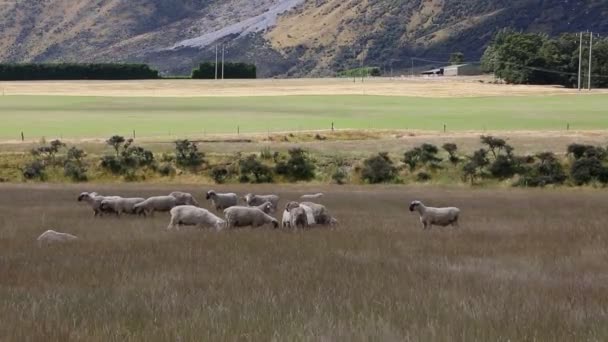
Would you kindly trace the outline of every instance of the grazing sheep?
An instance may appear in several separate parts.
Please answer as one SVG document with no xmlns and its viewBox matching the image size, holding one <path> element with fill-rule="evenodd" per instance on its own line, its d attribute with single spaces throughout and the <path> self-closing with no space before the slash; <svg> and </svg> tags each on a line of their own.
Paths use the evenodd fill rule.
<svg viewBox="0 0 608 342">
<path fill-rule="evenodd" d="M 213 205 L 218 212 L 231 207 L 238 205 L 238 196 L 234 193 L 217 193 L 213 190 L 207 191 L 206 199 L 209 200 L 211 199 Z"/>
<path fill-rule="evenodd" d="M 70 234 L 57 232 L 53 230 L 48 230 L 40 235 L 37 239 L 39 245 L 45 244 L 60 243 L 68 242 L 79 239 L 75 236 Z"/>
<path fill-rule="evenodd" d="M 420 215 L 420 221 L 423 225 L 423 229 L 430 229 L 432 225 L 436 225 L 444 227 L 450 225 L 454 227 L 458 227 L 458 221 L 460 213 L 460 209 L 453 207 L 440 208 L 426 207 L 421 201 L 412 201 L 408 209 L 412 212 L 417 210 Z"/>
<path fill-rule="evenodd" d="M 338 220 L 332 217 L 326 207 L 320 204 L 315 203 L 311 202 L 303 202 L 299 205 L 311 208 L 315 223 L 321 225 L 334 225 L 338 224 Z"/>
<path fill-rule="evenodd" d="M 94 212 L 94 216 L 103 216 L 104 211 L 101 208 L 101 203 L 106 199 L 119 199 L 122 197 L 116 196 L 102 196 L 94 192 L 90 193 L 84 192 L 79 195 L 78 200 L 80 202 L 84 201 L 84 202 L 88 203 Z"/>
<path fill-rule="evenodd" d="M 224 210 L 224 214 L 226 218 L 227 225 L 229 228 L 250 226 L 257 227 L 267 224 L 272 224 L 274 228 L 278 228 L 278 221 L 258 208 L 254 207 L 249 207 L 235 206 Z"/>
<path fill-rule="evenodd" d="M 166 229 L 170 230 L 174 228 L 178 230 L 181 225 L 197 226 L 204 227 L 213 227 L 219 232 L 224 226 L 226 222 L 212 213 L 205 209 L 189 205 L 183 205 L 181 206 L 176 206 L 170 210 L 171 218 L 169 225 Z"/>
<path fill-rule="evenodd" d="M 119 198 L 117 199 L 105 199 L 101 202 L 100 209 L 105 212 L 112 212 L 119 216 L 124 213 L 129 214 L 133 214 L 135 205 L 144 201 L 144 198 Z"/>
<path fill-rule="evenodd" d="M 176 205 L 180 206 L 181 205 L 186 205 L 199 206 L 199 205 L 198 201 L 194 198 L 194 196 L 189 193 L 182 192 L 178 191 L 175 191 L 168 195 L 176 198 Z"/>
<path fill-rule="evenodd" d="M 300 198 L 303 199 L 311 200 L 314 199 L 319 199 L 325 196 L 324 195 L 323 193 L 317 193 L 315 194 L 306 194 L 301 196 Z"/>
<path fill-rule="evenodd" d="M 243 198 L 247 205 L 251 207 L 255 206 L 259 206 L 265 202 L 270 202 L 272 205 L 272 212 L 275 212 L 277 208 L 279 200 L 279 197 L 276 195 L 255 195 L 250 193 L 246 195 Z"/>
<path fill-rule="evenodd" d="M 307 203 L 289 202 L 286 206 L 283 215 L 282 226 L 295 228 L 300 227 L 309 227 L 318 224 L 334 224 L 338 222 L 328 214 L 324 206 L 308 202 Z M 312 209 L 314 205 L 315 209 Z"/>
<path fill-rule="evenodd" d="M 167 212 L 176 206 L 177 199 L 172 196 L 157 196 L 155 197 L 151 197 L 142 202 L 139 203 L 134 206 L 134 213 L 145 216 L 149 214 L 152 214 L 156 211 L 163 212 Z"/>
</svg>

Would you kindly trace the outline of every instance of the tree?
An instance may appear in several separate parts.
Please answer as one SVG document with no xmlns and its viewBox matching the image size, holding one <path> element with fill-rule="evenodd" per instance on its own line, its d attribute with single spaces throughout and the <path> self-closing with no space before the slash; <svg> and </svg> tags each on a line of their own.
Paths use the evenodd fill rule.
<svg viewBox="0 0 608 342">
<path fill-rule="evenodd" d="M 457 145 L 454 143 L 445 143 L 442 147 L 449 155 L 449 159 L 451 163 L 455 165 L 459 163 L 460 162 L 460 158 L 456 154 L 458 149 Z"/>
<path fill-rule="evenodd" d="M 299 148 L 293 148 L 288 151 L 289 155 L 287 162 L 278 162 L 274 170 L 278 173 L 286 176 L 292 181 L 309 180 L 315 177 L 315 166 L 305 151 Z"/>
<path fill-rule="evenodd" d="M 113 147 L 116 153 L 116 157 L 118 157 L 120 152 L 120 148 L 125 141 L 125 138 L 121 136 L 120 136 L 117 135 L 113 136 L 107 140 L 106 139 L 106 144 Z"/>
<path fill-rule="evenodd" d="M 455 52 L 450 55 L 450 59 L 449 61 L 451 65 L 456 65 L 463 64 L 465 61 L 465 57 L 463 53 L 461 52 Z"/>
<path fill-rule="evenodd" d="M 504 149 L 510 152 L 513 151 L 511 147 L 507 145 L 505 140 L 491 136 L 483 136 L 482 134 L 481 139 L 481 143 L 485 145 L 487 145 L 493 156 L 496 160 L 497 155 L 500 151 Z"/>
</svg>

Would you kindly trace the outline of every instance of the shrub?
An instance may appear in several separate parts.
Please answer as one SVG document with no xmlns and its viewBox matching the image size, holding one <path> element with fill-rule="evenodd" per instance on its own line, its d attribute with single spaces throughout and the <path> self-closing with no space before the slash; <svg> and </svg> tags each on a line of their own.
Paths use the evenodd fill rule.
<svg viewBox="0 0 608 342">
<path fill-rule="evenodd" d="M 123 168 L 121 163 L 119 157 L 113 156 L 114 155 L 110 155 L 106 156 L 101 157 L 101 167 L 104 169 L 109 171 L 114 174 L 120 174 L 123 172 Z"/>
<path fill-rule="evenodd" d="M 606 169 L 596 157 L 592 157 L 590 158 L 582 158 L 577 160 L 572 164 L 570 172 L 573 180 L 576 185 L 584 185 L 589 183 L 594 180 L 604 179 L 604 175 L 606 171 Z"/>
<path fill-rule="evenodd" d="M 25 179 L 30 180 L 38 179 L 42 181 L 46 179 L 45 169 L 45 165 L 42 161 L 38 160 L 34 160 L 23 168 L 22 173 Z"/>
<path fill-rule="evenodd" d="M 394 180 L 396 176 L 397 171 L 387 153 L 384 152 L 377 155 L 364 160 L 363 167 L 361 171 L 361 178 L 371 184 L 390 182 Z"/>
<path fill-rule="evenodd" d="M 229 172 L 225 167 L 219 166 L 215 166 L 211 171 L 210 175 L 213 180 L 218 184 L 223 184 L 226 180 L 228 178 Z"/>
<path fill-rule="evenodd" d="M 64 175 L 70 179 L 75 182 L 84 182 L 88 180 L 88 178 L 86 174 L 87 170 L 83 165 L 77 162 L 72 160 L 67 160 L 64 165 Z"/>
<path fill-rule="evenodd" d="M 310 159 L 305 151 L 299 148 L 293 148 L 289 150 L 289 159 L 285 162 L 280 162 L 276 165 L 275 170 L 276 173 L 287 177 L 291 181 L 309 180 L 314 178 L 315 174 L 314 172 L 316 167 Z"/>
<path fill-rule="evenodd" d="M 117 157 L 119 156 L 120 150 L 120 149 L 125 142 L 125 138 L 121 136 L 115 135 L 106 140 L 106 144 L 114 148 Z"/>
<path fill-rule="evenodd" d="M 425 172 L 419 172 L 416 176 L 416 180 L 419 182 L 426 182 L 432 179 L 431 175 Z"/>
<path fill-rule="evenodd" d="M 456 165 L 460 162 L 460 158 L 457 155 L 458 146 L 454 143 L 445 143 L 442 147 L 449 155 L 449 160 L 452 164 Z"/>
<path fill-rule="evenodd" d="M 187 140 L 179 140 L 175 141 L 175 145 L 176 151 L 175 156 L 176 164 L 181 167 L 188 167 L 193 168 L 201 166 L 205 162 L 204 157 L 204 153 L 199 152 L 197 144 L 186 139 Z"/>
<path fill-rule="evenodd" d="M 439 151 L 437 147 L 431 144 L 427 144 L 425 143 L 406 152 L 404 156 L 403 162 L 409 166 L 410 171 L 414 171 L 419 163 L 420 164 L 430 166 L 433 168 L 439 168 L 438 164 L 442 159 L 436 156 Z"/>
<path fill-rule="evenodd" d="M 273 181 L 272 172 L 271 168 L 263 164 L 257 159 L 256 155 L 251 155 L 240 161 L 240 182 L 269 183 Z"/>
<path fill-rule="evenodd" d="M 224 79 L 253 79 L 257 78 L 257 69 L 254 64 L 225 62 L 223 66 L 217 66 L 224 69 Z M 201 63 L 197 69 L 193 70 L 191 78 L 195 79 L 211 79 L 215 78 L 215 68 L 216 66 L 214 62 L 204 62 L 206 63 Z M 217 76 L 221 78 L 221 74 Z"/>
<path fill-rule="evenodd" d="M 472 185 L 476 179 L 482 176 L 484 168 L 489 165 L 489 161 L 487 155 L 488 151 L 484 149 L 480 149 L 475 151 L 473 155 L 468 157 L 469 161 L 463 167 L 463 181 L 469 181 Z"/>
<path fill-rule="evenodd" d="M 518 162 L 514 159 L 508 156 L 504 155 L 498 155 L 494 162 L 489 166 L 489 170 L 493 177 L 501 179 L 507 179 L 513 177 L 517 173 L 520 168 Z"/>
<path fill-rule="evenodd" d="M 176 174 L 176 170 L 171 163 L 165 163 L 167 162 L 163 163 L 157 168 L 158 173 L 162 176 L 166 177 L 173 176 Z"/>
<path fill-rule="evenodd" d="M 266 147 L 261 150 L 260 157 L 265 160 L 269 160 L 273 159 L 273 154 L 270 149 L 269 147 Z"/>
<path fill-rule="evenodd" d="M 344 184 L 347 177 L 347 175 L 346 171 L 342 168 L 337 168 L 333 173 L 331 177 L 333 181 L 337 184 L 342 185 Z"/>
</svg>

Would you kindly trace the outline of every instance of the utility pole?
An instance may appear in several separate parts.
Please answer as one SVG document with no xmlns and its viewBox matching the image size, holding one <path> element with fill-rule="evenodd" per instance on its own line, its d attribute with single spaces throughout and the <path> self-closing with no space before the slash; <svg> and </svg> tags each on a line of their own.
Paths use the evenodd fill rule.
<svg viewBox="0 0 608 342">
<path fill-rule="evenodd" d="M 579 55 L 579 59 L 578 78 L 578 90 L 581 91 L 581 81 L 582 63 L 582 46 L 583 32 L 580 32 L 580 40 Z"/>
<path fill-rule="evenodd" d="M 592 58 L 593 38 L 593 34 L 594 33 L 590 32 L 590 38 L 589 57 L 589 65 L 588 84 L 588 90 L 591 91 L 591 86 L 592 86 L 591 82 L 592 78 Z"/>
<path fill-rule="evenodd" d="M 215 80 L 219 79 L 218 78 L 218 47 L 216 44 L 215 49 Z"/>
<path fill-rule="evenodd" d="M 222 45 L 222 70 L 221 72 L 222 80 L 224 80 L 224 73 L 225 67 L 224 69 L 225 59 L 225 47 L 226 46 Z"/>
</svg>

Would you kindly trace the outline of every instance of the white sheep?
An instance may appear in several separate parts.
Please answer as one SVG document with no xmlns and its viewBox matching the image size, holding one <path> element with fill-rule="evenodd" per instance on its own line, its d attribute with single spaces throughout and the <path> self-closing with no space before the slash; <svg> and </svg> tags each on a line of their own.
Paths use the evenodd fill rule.
<svg viewBox="0 0 608 342">
<path fill-rule="evenodd" d="M 176 198 L 176 205 L 180 206 L 181 205 L 186 205 L 199 206 L 199 205 L 198 201 L 194 198 L 194 196 L 189 193 L 178 191 L 176 191 L 171 193 L 168 195 Z"/>
<path fill-rule="evenodd" d="M 270 202 L 272 205 L 272 212 L 275 212 L 278 206 L 279 198 L 279 196 L 273 194 L 269 195 L 255 195 L 251 193 L 247 194 L 243 198 L 247 205 L 251 207 L 255 206 L 259 206 L 265 202 Z"/>
<path fill-rule="evenodd" d="M 211 200 L 213 205 L 218 212 L 233 206 L 238 206 L 238 196 L 234 193 L 218 193 L 213 190 L 207 191 L 206 199 Z"/>
<path fill-rule="evenodd" d="M 412 201 L 408 209 L 412 212 L 417 210 L 420 216 L 420 221 L 423 225 L 423 229 L 430 229 L 432 225 L 436 225 L 444 227 L 450 225 L 454 227 L 458 227 L 458 221 L 460 213 L 460 209 L 453 207 L 438 208 L 430 207 L 426 207 L 421 201 Z"/>
<path fill-rule="evenodd" d="M 265 213 L 257 207 L 253 207 L 234 206 L 236 207 L 231 207 L 224 210 L 224 214 L 226 219 L 227 225 L 229 228 L 250 226 L 257 227 L 267 224 L 272 224 L 274 228 L 278 228 L 278 221 L 273 217 Z"/>
<path fill-rule="evenodd" d="M 90 193 L 84 192 L 79 195 L 78 200 L 80 202 L 84 201 L 91 207 L 94 212 L 94 216 L 103 216 L 104 211 L 101 208 L 101 204 L 103 200 L 108 199 L 118 199 L 122 197 L 116 196 L 102 196 L 94 192 Z"/>
<path fill-rule="evenodd" d="M 154 196 L 156 197 L 151 197 L 142 202 L 139 203 L 134 206 L 134 213 L 142 215 L 152 214 L 156 211 L 163 212 L 168 212 L 176 206 L 177 199 L 172 196 Z"/>
<path fill-rule="evenodd" d="M 47 230 L 37 238 L 39 245 L 45 244 L 60 243 L 68 242 L 73 241 L 79 239 L 75 236 L 70 234 L 57 232 L 53 230 Z"/>
<path fill-rule="evenodd" d="M 207 227 L 214 227 L 218 232 L 224 227 L 226 222 L 212 213 L 205 209 L 189 205 L 183 205 L 181 206 L 176 206 L 170 210 L 171 218 L 169 225 L 166 229 L 170 230 L 174 228 L 178 230 L 181 225 Z"/>
<path fill-rule="evenodd" d="M 319 199 L 325 196 L 324 195 L 323 193 L 317 193 L 315 194 L 306 194 L 301 196 L 300 199 L 304 199 L 308 200 Z"/>
<path fill-rule="evenodd" d="M 105 212 L 112 212 L 119 216 L 124 213 L 129 214 L 133 214 L 134 212 L 135 205 L 144 201 L 144 198 L 126 198 L 108 199 L 106 198 L 101 202 L 100 209 Z"/>
<path fill-rule="evenodd" d="M 267 201 L 262 204 L 258 206 L 255 206 L 255 208 L 257 208 L 263 211 L 264 213 L 269 214 L 272 212 L 273 207 L 271 203 Z"/>
<path fill-rule="evenodd" d="M 309 227 L 318 223 L 315 217 L 315 210 L 309 205 L 303 203 L 293 202 L 288 202 L 283 213 L 282 226 L 295 228 L 300 227 Z M 320 222 L 326 222 L 325 216 L 329 216 L 329 223 L 321 223 L 324 224 L 332 224 L 338 222 L 330 216 L 324 206 L 320 205 L 315 205 L 317 214 L 321 218 Z"/>
<path fill-rule="evenodd" d="M 338 224 L 338 220 L 331 216 L 331 215 L 325 206 L 316 203 L 310 202 L 303 202 L 299 204 L 302 206 L 311 208 L 312 212 L 312 216 L 314 217 L 315 224 L 324 225 L 334 225 Z"/>
</svg>

